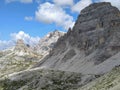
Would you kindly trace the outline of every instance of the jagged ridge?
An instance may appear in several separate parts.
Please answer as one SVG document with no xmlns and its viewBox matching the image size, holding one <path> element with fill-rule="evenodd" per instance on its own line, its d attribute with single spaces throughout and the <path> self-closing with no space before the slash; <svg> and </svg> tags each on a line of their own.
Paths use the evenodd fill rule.
<svg viewBox="0 0 120 90">
<path fill-rule="evenodd" d="M 87 88 L 91 90 L 96 89 L 94 90 L 99 90 L 103 89 L 104 90 L 109 89 L 113 86 L 115 86 L 113 89 L 119 89 L 119 87 L 116 88 L 115 83 L 119 84 L 119 80 L 118 82 L 116 78 L 118 78 L 119 77 L 114 74 L 115 72 L 118 76 L 119 75 L 120 55 L 120 24 L 120 11 L 109 3 L 108 3 L 102 2 L 104 3 L 96 3 L 89 6 L 84 9 L 79 16 L 72 30 L 70 28 L 68 32 L 68 33 L 61 37 L 55 45 L 53 49 L 47 57 L 46 57 L 35 66 L 38 68 L 34 68 L 29 71 L 24 71 L 17 74 L 12 75 L 14 74 L 8 76 L 7 82 L 4 80 L 0 81 L 2 82 L 1 87 L 4 88 L 9 88 L 9 84 L 13 86 L 10 88 L 23 89 L 30 89 L 33 85 L 33 89 L 50 90 L 54 90 L 52 89 L 59 90 L 71 90 L 75 90 L 79 87 L 83 90 L 87 90 Z M 92 81 L 96 83 L 94 84 L 90 84 L 91 86 L 90 88 L 87 84 Z M 75 79 L 75 84 L 71 83 L 71 77 L 73 82 Z M 20 82 L 25 80 L 24 85 L 22 84 Z M 97 84 L 95 79 L 99 77 Z M 76 78 L 76 73 L 79 77 L 80 74 L 80 77 Z M 115 82 L 114 82 L 112 78 L 116 79 Z M 15 86 L 14 84 L 14 80 L 17 85 Z M 20 83 L 21 85 L 20 87 L 17 83 Z M 58 76 L 62 76 L 61 73 L 62 71 L 63 77 Z M 107 72 L 108 74 L 103 76 L 103 74 L 106 74 Z M 32 76 L 33 73 L 36 77 Z M 50 82 L 46 83 L 49 79 Z M 113 68 L 116 66 L 115 70 Z M 72 73 L 73 77 L 71 75 Z M 68 86 L 68 88 L 65 87 Z M 104 13 L 102 12 L 105 11 Z M 45 68 L 43 69 L 40 68 Z M 99 81 L 100 78 L 100 83 Z M 106 84 L 107 81 L 107 86 Z M 4 86 L 7 85 L 6 87 Z"/>
<path fill-rule="evenodd" d="M 116 63 L 119 61 L 113 62 L 112 60 L 110 64 L 109 61 L 109 59 L 120 51 L 120 29 L 119 31 L 120 25 L 120 11 L 115 7 L 111 6 L 111 4 L 109 3 L 104 2 L 102 3 L 96 3 L 89 6 L 82 10 L 72 30 L 70 29 L 67 34 L 60 38 L 48 57 L 47 57 L 41 62 L 37 65 L 37 66 L 45 68 L 49 68 L 62 70 L 69 71 L 80 72 L 86 74 L 94 74 L 103 73 L 107 72 L 113 68 L 116 64 L 120 64 L 120 63 Z M 105 64 L 103 63 L 109 63 L 106 67 L 104 66 Z M 114 66 L 111 65 L 111 63 L 114 63 Z M 104 67 L 104 71 L 101 67 L 102 66 Z"/>
</svg>

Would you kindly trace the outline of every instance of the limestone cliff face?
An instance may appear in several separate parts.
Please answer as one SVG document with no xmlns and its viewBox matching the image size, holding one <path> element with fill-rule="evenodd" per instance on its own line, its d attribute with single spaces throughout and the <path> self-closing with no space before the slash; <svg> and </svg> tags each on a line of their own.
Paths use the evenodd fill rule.
<svg viewBox="0 0 120 90">
<path fill-rule="evenodd" d="M 48 33 L 45 37 L 41 38 L 38 44 L 38 45 L 35 46 L 34 50 L 38 52 L 39 53 L 44 56 L 48 55 L 50 51 L 51 51 L 58 39 L 64 35 L 66 33 L 64 32 L 60 32 L 62 31 L 55 30 L 55 31 Z"/>
<path fill-rule="evenodd" d="M 106 2 L 101 2 L 103 3 L 96 3 L 89 6 L 82 10 L 77 20 L 73 29 L 69 29 L 68 33 L 66 34 L 58 40 L 50 54 L 35 67 L 48 68 L 63 70 L 68 71 L 80 72 L 85 74 L 96 73 L 105 73 L 112 69 L 115 66 L 120 63 L 119 57 L 111 58 L 115 55 L 119 54 L 120 50 L 120 11 L 115 7 L 111 6 L 111 4 Z"/>
<path fill-rule="evenodd" d="M 23 43 L 25 42 L 21 39 L 19 39 L 18 41 L 17 39 L 16 45 L 13 51 L 15 55 L 22 56 L 26 56 L 27 55 L 33 57 L 37 57 L 38 56 L 37 52 L 34 51 L 30 46 L 30 45 Z"/>
</svg>

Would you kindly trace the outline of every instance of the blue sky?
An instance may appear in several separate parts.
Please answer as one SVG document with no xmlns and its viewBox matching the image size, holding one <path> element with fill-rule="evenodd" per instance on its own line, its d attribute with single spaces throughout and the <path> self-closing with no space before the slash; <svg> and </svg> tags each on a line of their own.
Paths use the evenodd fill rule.
<svg viewBox="0 0 120 90">
<path fill-rule="evenodd" d="M 0 0 L 0 39 L 3 40 L 9 40 L 10 36 L 10 34 L 16 32 L 16 33 L 22 30 L 23 31 L 30 34 L 30 35 L 34 36 L 38 36 L 42 37 L 43 35 L 48 33 L 50 31 L 58 28 L 58 29 L 60 28 L 55 26 L 57 25 L 53 24 L 51 25 L 40 22 L 34 20 L 30 21 L 25 20 L 26 15 L 27 16 L 31 16 L 34 17 L 35 15 L 34 16 L 36 9 L 37 11 L 37 6 L 38 8 L 39 4 L 34 2 L 35 3 L 25 3 L 27 4 L 18 2 L 5 3 L 5 0 Z"/>
<path fill-rule="evenodd" d="M 11 45 L 12 41 L 19 39 L 30 40 L 31 40 L 32 37 L 33 43 L 35 38 L 35 40 L 40 38 L 47 34 L 49 32 L 56 30 L 67 31 L 68 28 L 73 26 L 76 19 L 80 11 L 85 7 L 92 3 L 97 2 L 102 2 L 104 1 L 113 3 L 111 4 L 115 6 L 117 6 L 120 10 L 120 0 L 0 0 L 0 48 L 4 46 L 9 46 L 9 45 L 9 41 Z M 7 43 L 8 45 L 6 45 Z"/>
<path fill-rule="evenodd" d="M 53 22 L 54 23 L 47 23 L 35 20 L 25 20 L 25 17 L 30 17 L 35 18 L 35 13 L 40 4 L 46 3 L 46 1 L 42 0 L 41 1 L 41 3 L 39 3 L 35 2 L 35 0 L 31 3 L 23 3 L 16 1 L 8 0 L 12 2 L 6 2 L 6 0 L 0 0 L 0 40 L 8 40 L 10 39 L 10 35 L 11 33 L 15 33 L 16 31 L 16 33 L 22 30 L 23 31 L 26 33 L 28 33 L 32 36 L 38 36 L 42 37 L 49 32 L 54 30 L 56 29 L 65 31 L 64 27 L 57 25 Z M 77 13 L 74 14 L 69 11 L 65 11 L 72 14 L 71 15 L 75 16 L 75 17 L 74 21 L 76 19 Z M 68 8 L 65 9 L 69 10 Z M 42 18 L 44 18 L 43 16 Z"/>
</svg>

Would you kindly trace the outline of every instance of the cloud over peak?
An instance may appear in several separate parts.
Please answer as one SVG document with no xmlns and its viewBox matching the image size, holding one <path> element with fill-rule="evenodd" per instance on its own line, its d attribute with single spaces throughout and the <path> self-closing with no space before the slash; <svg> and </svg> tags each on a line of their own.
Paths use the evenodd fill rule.
<svg viewBox="0 0 120 90">
<path fill-rule="evenodd" d="M 48 2 L 44 3 L 39 5 L 41 6 L 39 6 L 37 11 L 35 13 L 36 20 L 41 22 L 48 23 L 46 24 L 54 23 L 65 28 L 65 29 L 69 29 L 68 28 L 73 26 L 74 25 L 73 18 L 73 17 L 66 13 L 61 7 L 54 4 L 52 4 Z"/>
<path fill-rule="evenodd" d="M 53 0 L 53 1 L 55 4 L 64 6 L 65 5 L 71 5 L 69 6 L 73 5 L 74 1 L 72 0 Z"/>
<path fill-rule="evenodd" d="M 80 11 L 92 3 L 92 0 L 80 0 L 80 1 L 73 5 L 71 9 L 72 9 L 73 12 L 77 12 L 80 13 Z"/>
<path fill-rule="evenodd" d="M 11 47 L 15 45 L 17 40 L 20 39 L 24 40 L 25 43 L 33 46 L 37 44 L 38 42 L 39 44 L 40 37 L 36 36 L 38 37 L 33 37 L 23 31 L 19 31 L 18 33 L 11 33 L 10 36 L 11 36 L 10 40 L 7 41 L 3 40 L 5 41 L 1 40 L 0 41 L 0 50 L 1 50 Z"/>
<path fill-rule="evenodd" d="M 99 2 L 110 2 L 112 5 L 116 7 L 120 10 L 120 0 L 99 0 Z"/>
<path fill-rule="evenodd" d="M 19 39 L 25 40 L 23 41 L 27 44 L 33 45 L 38 43 L 40 39 L 40 37 L 33 37 L 23 31 L 19 31 L 18 33 L 12 33 L 10 36 L 13 38 L 11 39 L 17 41 Z"/>
<path fill-rule="evenodd" d="M 34 17 L 37 21 L 48 24 L 54 23 L 55 24 L 58 26 L 60 26 L 67 30 L 68 30 L 69 26 L 70 27 L 72 28 L 75 22 L 73 18 L 75 17 L 71 15 L 70 14 L 71 11 L 74 15 L 75 12 L 80 13 L 80 11 L 86 7 L 94 2 L 111 2 L 113 6 L 115 6 L 119 8 L 120 10 L 120 4 L 119 0 L 113 0 L 115 1 L 111 0 L 80 0 L 76 2 L 74 1 L 76 0 L 55 0 L 49 1 L 51 0 L 47 0 L 45 1 L 43 2 L 45 3 L 39 3 L 38 9 L 35 11 L 35 15 Z M 33 19 L 33 17 L 25 17 L 24 19 L 28 21 L 34 20 Z M 38 1 L 41 2 L 40 0 L 36 0 L 38 3 Z M 69 12 L 67 11 L 70 10 Z M 67 6 L 67 10 L 66 8 Z"/>
</svg>

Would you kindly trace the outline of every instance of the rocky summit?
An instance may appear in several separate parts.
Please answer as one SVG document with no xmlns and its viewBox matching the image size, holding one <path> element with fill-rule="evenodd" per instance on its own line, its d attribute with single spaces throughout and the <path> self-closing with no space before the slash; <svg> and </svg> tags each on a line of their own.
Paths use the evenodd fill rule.
<svg viewBox="0 0 120 90">
<path fill-rule="evenodd" d="M 37 67 L 46 68 L 56 69 L 59 70 L 68 71 L 79 72 L 85 74 L 103 74 L 109 71 L 114 67 L 117 65 L 119 65 L 120 63 L 119 57 L 117 57 L 120 53 L 119 54 L 120 48 L 120 11 L 115 7 L 114 7 L 109 3 L 104 2 L 102 3 L 96 3 L 89 6 L 82 10 L 77 20 L 73 29 L 69 29 L 68 33 L 59 39 L 57 43 L 51 52 L 48 57 L 47 57 L 38 64 Z M 114 61 L 113 59 L 114 56 Z"/>
<path fill-rule="evenodd" d="M 55 31 L 48 33 L 45 37 L 41 38 L 39 42 L 34 48 L 34 50 L 38 52 L 39 53 L 44 56 L 48 55 L 50 51 L 51 51 L 58 39 L 64 35 L 66 33 L 64 32 L 60 32 L 62 31 L 55 30 Z"/>
<path fill-rule="evenodd" d="M 35 65 L 31 69 L 23 71 L 16 73 L 8 74 L 8 76 L 6 77 L 2 77 L 0 80 L 0 89 L 5 90 L 120 90 L 120 77 L 119 79 L 120 73 L 120 20 L 120 12 L 117 8 L 112 6 L 110 3 L 106 2 L 103 2 L 99 3 L 95 3 L 90 5 L 82 10 L 73 28 L 72 29 L 70 28 L 66 34 L 59 38 L 56 44 L 54 44 L 52 51 L 51 49 L 49 55 L 45 56 L 40 62 Z M 49 34 L 47 37 L 51 38 L 52 34 Z M 24 45 L 21 43 L 23 42 L 19 41 L 22 45 L 20 45 L 20 47 Z M 48 44 L 47 48 L 47 50 L 49 46 Z M 47 42 L 47 38 L 46 41 L 44 42 Z"/>
<path fill-rule="evenodd" d="M 39 54 L 34 51 L 29 47 L 25 44 L 23 40 L 19 39 L 16 44 L 15 47 L 11 48 L 12 49 L 7 49 L 0 52 L 0 56 L 1 54 L 0 59 L 0 78 L 8 75 L 9 74 L 17 72 L 28 69 L 28 68 L 32 67 L 35 63 L 39 62 L 39 61 L 42 57 L 43 56 Z"/>
<path fill-rule="evenodd" d="M 34 51 L 29 47 L 31 46 L 27 44 L 27 46 L 22 39 L 18 39 L 16 43 L 16 45 L 14 49 L 15 54 L 19 56 L 23 56 L 27 55 L 36 56 Z"/>
<path fill-rule="evenodd" d="M 57 31 L 52 32 L 48 34 L 40 40 L 40 41 L 37 45 L 33 47 L 28 44 L 27 44 L 23 41 L 25 40 L 19 39 L 16 41 L 16 45 L 13 47 L 12 48 L 1 51 L 0 52 L 0 77 L 3 77 L 9 74 L 10 74 L 21 71 L 28 69 L 33 66 L 37 63 L 44 57 L 48 54 L 49 54 L 49 52 L 53 47 L 59 37 L 60 37 L 65 33 L 55 30 Z M 36 46 L 38 46 L 37 49 L 36 48 L 35 50 Z M 42 52 L 39 52 L 39 48 L 40 50 Z"/>
</svg>

